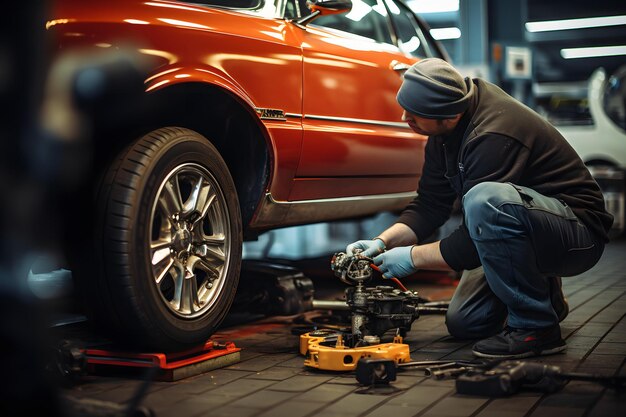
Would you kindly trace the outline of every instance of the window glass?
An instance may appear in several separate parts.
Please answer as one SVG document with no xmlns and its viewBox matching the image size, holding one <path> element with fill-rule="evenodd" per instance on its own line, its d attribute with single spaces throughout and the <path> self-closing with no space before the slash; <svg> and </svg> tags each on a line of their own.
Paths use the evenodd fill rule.
<svg viewBox="0 0 626 417">
<path fill-rule="evenodd" d="M 593 125 L 593 119 L 590 112 L 589 103 L 587 97 L 564 96 L 557 94 L 547 94 L 545 95 L 535 95 L 535 110 L 552 124 L 556 126 L 574 126 Z"/>
<path fill-rule="evenodd" d="M 335 29 L 347 32 L 373 40 L 380 43 L 385 43 L 392 44 L 392 42 L 387 21 L 387 11 L 384 5 L 377 0 L 352 0 L 352 10 L 347 13 L 322 16 L 315 19 L 311 24 Z"/>
<path fill-rule="evenodd" d="M 288 0 L 285 6 L 285 10 L 284 17 L 286 19 L 298 19 L 302 17 L 307 16 L 311 13 L 306 4 L 306 0 Z"/>
<path fill-rule="evenodd" d="M 412 18 L 405 12 L 396 7 L 397 8 L 390 8 L 391 12 L 391 16 L 396 32 L 398 47 L 404 52 L 417 57 L 426 57 L 427 55 L 424 44 L 418 35 L 415 24 Z"/>
<path fill-rule="evenodd" d="M 604 109 L 608 117 L 618 126 L 622 129 L 626 130 L 626 65 L 614 73 L 608 80 L 606 84 L 603 99 L 603 103 Z"/>
<path fill-rule="evenodd" d="M 399 48 L 404 52 L 420 58 L 425 57 L 436 57 L 448 60 L 449 58 L 445 52 L 435 40 L 430 36 L 428 25 L 414 13 L 403 4 L 395 0 L 384 0 L 391 13 L 390 16 L 395 29 Z"/>
</svg>

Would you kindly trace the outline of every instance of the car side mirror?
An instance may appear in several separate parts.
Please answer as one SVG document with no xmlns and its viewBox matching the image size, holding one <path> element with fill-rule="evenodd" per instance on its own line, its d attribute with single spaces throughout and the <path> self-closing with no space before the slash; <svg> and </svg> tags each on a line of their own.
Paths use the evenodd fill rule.
<svg viewBox="0 0 626 417">
<path fill-rule="evenodd" d="M 319 16 L 349 12 L 352 8 L 352 0 L 307 0 L 307 7 L 311 10 L 311 14 L 300 19 L 296 23 L 301 26 L 304 26 Z"/>
</svg>

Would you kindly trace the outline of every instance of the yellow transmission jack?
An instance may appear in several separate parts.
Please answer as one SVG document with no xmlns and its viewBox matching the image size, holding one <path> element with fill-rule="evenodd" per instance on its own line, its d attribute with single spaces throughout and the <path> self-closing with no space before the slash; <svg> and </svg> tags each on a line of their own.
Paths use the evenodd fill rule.
<svg viewBox="0 0 626 417">
<path fill-rule="evenodd" d="M 400 284 L 400 289 L 387 286 L 366 287 L 365 283 L 372 278 L 372 260 L 361 255 L 358 250 L 352 254 L 336 253 L 331 260 L 331 268 L 340 280 L 350 286 L 345 291 L 346 306 L 351 312 L 351 333 L 343 333 L 327 330 L 317 330 L 300 336 L 300 353 L 305 356 L 304 366 L 335 371 L 350 371 L 356 369 L 357 362 L 362 358 L 393 360 L 397 364 L 411 361 L 409 346 L 403 343 L 402 337 L 410 328 L 412 323 L 419 315 L 419 308 L 418 304 L 421 300 L 416 292 L 410 291 Z M 391 343 L 380 343 L 380 338 L 386 331 L 396 328 L 396 336 Z"/>
<path fill-rule="evenodd" d="M 340 333 L 324 330 L 318 330 L 300 335 L 300 353 L 305 356 L 304 365 L 310 367 L 323 370 L 338 371 L 351 371 L 355 369 L 359 359 L 364 358 L 393 360 L 397 364 L 411 361 L 409 347 L 399 335 L 394 338 L 392 343 L 385 343 L 366 346 L 348 347 L 344 344 L 344 336 Z"/>
</svg>

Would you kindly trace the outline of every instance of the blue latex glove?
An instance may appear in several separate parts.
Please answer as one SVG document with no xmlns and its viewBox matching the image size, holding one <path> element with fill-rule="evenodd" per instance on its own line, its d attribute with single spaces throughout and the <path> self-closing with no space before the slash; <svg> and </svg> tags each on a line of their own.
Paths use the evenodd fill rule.
<svg viewBox="0 0 626 417">
<path fill-rule="evenodd" d="M 413 246 L 405 246 L 403 247 L 397 247 L 387 251 L 373 258 L 374 264 L 378 266 L 384 278 L 388 279 L 393 277 L 400 278 L 408 276 L 417 271 L 417 269 L 414 265 L 412 260 L 411 253 Z"/>
<path fill-rule="evenodd" d="M 360 255 L 371 258 L 385 251 L 385 246 L 384 242 L 380 239 L 375 239 L 373 240 L 360 240 L 348 245 L 346 249 L 346 254 L 349 256 L 353 255 L 355 249 L 359 249 L 363 250 Z"/>
</svg>

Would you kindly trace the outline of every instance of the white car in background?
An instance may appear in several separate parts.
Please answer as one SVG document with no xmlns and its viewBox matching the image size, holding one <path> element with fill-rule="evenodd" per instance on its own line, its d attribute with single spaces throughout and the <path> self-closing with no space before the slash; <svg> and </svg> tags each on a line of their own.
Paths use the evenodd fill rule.
<svg viewBox="0 0 626 417">
<path fill-rule="evenodd" d="M 626 66 L 623 66 L 609 77 L 603 68 L 597 68 L 589 79 L 588 90 L 588 105 L 591 118 L 590 124 L 586 125 L 567 124 L 555 123 L 556 127 L 582 158 L 592 174 L 602 188 L 608 210 L 614 215 L 613 234 L 620 234 L 625 230 L 626 217 L 625 212 L 626 174 Z"/>
</svg>

